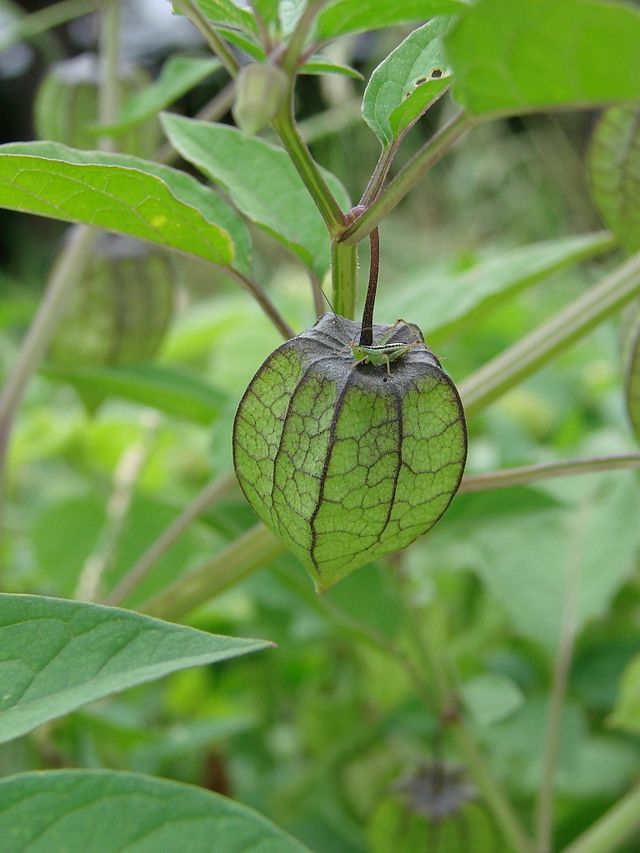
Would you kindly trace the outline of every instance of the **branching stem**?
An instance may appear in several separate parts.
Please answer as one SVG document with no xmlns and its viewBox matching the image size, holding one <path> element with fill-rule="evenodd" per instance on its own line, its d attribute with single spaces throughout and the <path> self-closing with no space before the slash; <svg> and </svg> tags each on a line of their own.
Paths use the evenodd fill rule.
<svg viewBox="0 0 640 853">
<path fill-rule="evenodd" d="M 370 234 L 370 269 L 368 286 L 365 304 L 363 311 L 359 343 L 362 346 L 371 346 L 373 342 L 373 329 L 375 302 L 379 275 L 379 255 L 380 251 L 379 234 L 378 228 L 374 228 Z"/>
</svg>

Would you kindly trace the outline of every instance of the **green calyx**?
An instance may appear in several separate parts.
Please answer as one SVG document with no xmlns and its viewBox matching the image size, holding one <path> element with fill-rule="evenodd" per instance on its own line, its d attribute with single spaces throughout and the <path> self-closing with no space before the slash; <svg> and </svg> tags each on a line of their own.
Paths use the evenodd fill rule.
<svg viewBox="0 0 640 853">
<path fill-rule="evenodd" d="M 324 591 L 358 567 L 404 547 L 433 526 L 446 509 L 458 487 L 466 459 L 466 428 L 460 399 L 454 385 L 425 344 L 414 345 L 422 337 L 416 326 L 401 322 L 387 342 L 413 344 L 402 357 L 387 366 L 356 361 L 351 351 L 360 331 L 360 324 L 326 313 L 314 327 L 282 345 L 267 358 L 248 387 L 238 409 L 234 426 L 234 462 L 240 485 L 257 514 L 307 566 L 319 591 Z M 384 338 L 391 326 L 375 326 L 374 343 Z"/>
<path fill-rule="evenodd" d="M 277 114 L 285 98 L 288 86 L 288 77 L 282 68 L 271 63 L 252 63 L 242 68 L 236 79 L 236 96 L 232 111 L 234 119 L 239 129 L 250 136 L 264 129 Z"/>
</svg>

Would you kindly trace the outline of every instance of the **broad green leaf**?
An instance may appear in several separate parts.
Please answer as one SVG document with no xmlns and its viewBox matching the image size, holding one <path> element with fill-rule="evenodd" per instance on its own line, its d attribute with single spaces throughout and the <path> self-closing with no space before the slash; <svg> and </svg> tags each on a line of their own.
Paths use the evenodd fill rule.
<svg viewBox="0 0 640 853">
<path fill-rule="evenodd" d="M 601 118 L 592 137 L 588 159 L 588 170 L 592 194 L 596 205 L 604 221 L 618 238 L 628 252 L 640 250 L 640 107 L 611 107 Z"/>
<path fill-rule="evenodd" d="M 179 153 L 211 179 L 223 187 L 241 212 L 302 259 L 304 263 L 321 278 L 327 270 L 329 261 L 329 240 L 325 226 L 301 179 L 284 150 L 259 138 L 248 138 L 235 128 L 218 124 L 202 122 L 164 113 L 162 122 L 169 139 Z M 324 172 L 327 182 L 342 206 L 348 210 L 350 204 L 346 191 L 334 175 Z"/>
<path fill-rule="evenodd" d="M 490 725 L 509 716 L 523 704 L 524 698 L 522 692 L 515 682 L 504 676 L 493 673 L 485 673 L 463 683 L 461 687 L 461 696 L 466 707 L 477 722 L 483 726 Z"/>
<path fill-rule="evenodd" d="M 222 660 L 268 647 L 268 642 L 217 636 L 164 622 L 121 609 L 39 596 L 0 594 L 0 665 L 3 687 L 0 703 L 0 742 L 8 741 L 31 730 L 42 723 L 60 716 L 86 703 L 132 686 L 153 680 L 175 671 Z"/>
<path fill-rule="evenodd" d="M 608 723 L 612 726 L 636 734 L 640 734 L 640 655 L 638 655 L 626 666 L 619 685 L 619 693 L 614 711 L 608 719 Z"/>
<path fill-rule="evenodd" d="M 267 25 L 273 25 L 278 23 L 279 15 L 280 0 L 254 0 L 253 5 L 256 10 Z"/>
<path fill-rule="evenodd" d="M 233 432 L 234 467 L 245 496 L 259 517 L 305 565 L 319 590 L 326 590 L 358 567 L 403 548 L 431 529 L 444 513 L 458 488 L 466 458 L 466 430 L 462 406 L 454 385 L 421 339 L 416 326 L 374 326 L 374 340 L 389 339 L 391 345 L 404 345 L 402 357 L 379 363 L 358 364 L 348 342 L 358 339 L 360 324 L 327 313 L 309 330 L 286 342 L 269 356 L 253 378 L 238 407 Z"/>
<path fill-rule="evenodd" d="M 320 54 L 317 54 L 310 57 L 300 68 L 298 73 L 309 75 L 336 74 L 349 77 L 360 80 L 363 79 L 362 74 L 352 67 L 336 62 Z"/>
<path fill-rule="evenodd" d="M 306 5 L 306 0 L 280 0 L 279 5 L 279 18 L 283 34 L 286 36 L 292 33 Z"/>
<path fill-rule="evenodd" d="M 447 64 L 443 48 L 442 36 L 447 30 L 449 19 L 439 17 L 411 33 L 374 71 L 365 90 L 362 106 L 362 116 L 384 147 L 405 133 L 419 117 L 444 91 L 450 83 L 451 70 Z"/>
<path fill-rule="evenodd" d="M 558 108 L 585 108 L 618 101 L 640 99 L 640 10 L 626 4 L 600 0 L 478 0 L 449 32 L 445 40 L 446 51 L 455 76 L 453 93 L 457 101 L 470 113 L 485 115 L 504 115 Z"/>
<path fill-rule="evenodd" d="M 221 266 L 232 266 L 246 272 L 250 264 L 250 238 L 244 223 L 233 210 L 212 192 L 184 172 L 132 156 L 80 151 L 57 143 L 35 142 L 0 145 L 0 207 L 73 222 L 80 222 L 135 237 L 205 259 Z"/>
<path fill-rule="evenodd" d="M 334 0 L 319 14 L 316 25 L 316 35 L 319 40 L 332 39 L 346 34 L 366 31 L 424 20 L 441 15 L 452 15 L 466 10 L 466 4 L 460 0 L 407 0 L 398 3 L 387 0 Z"/>
<path fill-rule="evenodd" d="M 249 10 L 242 8 L 231 0 L 194 0 L 195 4 L 205 16 L 215 23 L 227 24 L 241 29 L 251 33 L 257 33 L 257 26 L 253 16 Z M 182 0 L 173 0 L 174 12 L 181 13 Z"/>
<path fill-rule="evenodd" d="M 144 120 L 149 118 L 171 104 L 208 77 L 221 67 L 221 63 L 216 59 L 182 56 L 173 56 L 168 58 L 154 83 L 142 90 L 131 94 L 124 101 L 117 120 L 112 125 L 96 128 L 97 133 L 108 131 L 117 134 Z"/>
<path fill-rule="evenodd" d="M 115 368 L 103 367 L 67 367 L 47 366 L 41 371 L 48 378 L 73 385 L 82 396 L 96 397 L 100 401 L 106 397 L 119 397 L 155 408 L 165 413 L 206 425 L 216 419 L 227 399 L 225 394 L 210 385 L 194 374 L 164 365 L 148 364 Z"/>
<path fill-rule="evenodd" d="M 412 277 L 404 282 L 398 282 L 392 290 L 381 289 L 379 316 L 403 316 L 418 324 L 430 342 L 436 343 L 467 326 L 503 303 L 505 299 L 545 279 L 557 271 L 601 254 L 615 247 L 615 240 L 606 232 L 590 234 L 533 244 L 501 253 L 478 264 L 465 272 L 454 275 L 444 273 L 440 270 L 429 276 Z"/>
<path fill-rule="evenodd" d="M 0 780 L 0 828 L 4 853 L 50 853 L 54 851 L 79 853 L 162 853 L 170 851 L 197 853 L 309 853 L 307 848 L 256 812 L 225 797 L 195 786 L 133 773 L 96 770 L 62 770 L 20 774 Z"/>
<path fill-rule="evenodd" d="M 564 616 L 563 607 L 568 570 L 574 571 L 577 579 L 576 626 L 579 631 L 588 619 L 604 615 L 616 593 L 633 571 L 640 542 L 640 531 L 635 520 L 640 499 L 640 486 L 633 473 L 619 473 L 586 496 L 581 505 L 567 512 L 538 513 L 534 516 L 486 523 L 472 533 L 467 542 L 469 563 L 478 573 L 495 599 L 502 605 L 515 631 L 536 640 L 551 653 L 555 653 Z M 532 543 L 523 549 L 522 542 Z"/>
</svg>

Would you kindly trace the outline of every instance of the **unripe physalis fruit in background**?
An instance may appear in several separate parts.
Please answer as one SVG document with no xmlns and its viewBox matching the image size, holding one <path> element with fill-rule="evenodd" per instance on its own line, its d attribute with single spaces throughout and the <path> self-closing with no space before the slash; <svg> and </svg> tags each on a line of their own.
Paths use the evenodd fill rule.
<svg viewBox="0 0 640 853">
<path fill-rule="evenodd" d="M 603 220 L 618 239 L 625 250 L 630 253 L 640 251 L 640 107 L 631 105 L 610 108 L 604 112 L 594 132 L 589 149 L 587 164 L 591 190 L 594 202 Z M 626 405 L 630 422 L 636 436 L 640 441 L 640 303 L 636 300 L 625 310 L 621 327 L 621 345 L 625 385 Z"/>
<path fill-rule="evenodd" d="M 238 128 L 248 135 L 252 135 L 260 131 L 275 117 L 283 102 L 288 86 L 288 77 L 281 67 L 268 63 L 252 63 L 243 67 L 236 78 L 236 93 L 232 113 Z"/>
<path fill-rule="evenodd" d="M 636 300 L 624 310 L 620 331 L 621 351 L 623 366 L 625 397 L 626 406 L 629 420 L 636 438 L 640 441 L 640 301 Z"/>
<path fill-rule="evenodd" d="M 364 357 L 357 343 L 361 324 L 326 313 L 313 327 L 280 346 L 266 359 L 247 388 L 236 414 L 233 440 L 235 469 L 246 498 L 261 519 L 307 566 L 318 590 L 322 592 L 360 566 L 402 548 L 430 529 L 445 511 L 458 488 L 466 461 L 467 441 L 464 414 L 457 390 L 425 343 L 417 326 L 399 320 L 393 327 L 374 325 L 373 338 L 377 364 Z"/>
<path fill-rule="evenodd" d="M 590 188 L 595 205 L 603 220 L 629 253 L 640 250 L 640 107 L 631 105 L 610 108 L 604 112 L 596 127 L 591 140 L 587 161 Z"/>
<path fill-rule="evenodd" d="M 77 57 L 56 63 L 51 67 L 43 80 L 37 93 L 34 108 L 34 119 L 37 135 L 42 139 L 65 143 L 73 147 L 92 150 L 98 148 L 98 133 L 100 66 L 98 56 L 86 53 Z M 149 158 L 153 156 L 161 143 L 161 129 L 155 117 L 130 128 L 117 136 L 117 148 L 121 152 Z M 144 70 L 129 64 L 121 65 L 118 76 L 122 97 L 141 90 L 150 84 L 150 79 Z"/>
<path fill-rule="evenodd" d="M 142 362 L 150 359 L 158 350 L 173 313 L 174 293 L 174 270 L 168 254 L 162 250 L 129 238 L 106 234 L 99 237 L 84 275 L 72 293 L 50 348 L 49 359 L 52 364 L 79 367 L 97 365 L 114 366 Z"/>
</svg>

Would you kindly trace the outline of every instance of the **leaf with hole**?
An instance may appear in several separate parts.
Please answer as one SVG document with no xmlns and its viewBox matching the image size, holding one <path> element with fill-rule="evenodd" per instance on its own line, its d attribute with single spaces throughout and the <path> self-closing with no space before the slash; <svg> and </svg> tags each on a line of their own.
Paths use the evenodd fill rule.
<svg viewBox="0 0 640 853">
<path fill-rule="evenodd" d="M 0 629 L 2 640 L 0 655 L 3 689 L 0 701 L 0 742 L 11 740 L 45 722 L 65 714 L 86 703 L 132 686 L 144 683 L 185 668 L 214 662 L 268 647 L 268 642 L 218 636 L 154 619 L 128 611 L 73 601 L 36 596 L 0 594 Z"/>
<path fill-rule="evenodd" d="M 626 4 L 595 0 L 477 0 L 452 28 L 445 40 L 447 55 L 455 76 L 453 91 L 455 99 L 470 113 L 487 116 L 503 115 L 552 109 L 582 109 L 612 102 L 640 99 L 640 10 Z"/>
<path fill-rule="evenodd" d="M 205 259 L 220 266 L 232 266 L 247 273 L 251 265 L 251 241 L 246 225 L 235 212 L 211 191 L 183 172 L 133 156 L 80 151 L 57 143 L 35 142 L 0 145 L 0 207 L 72 222 L 79 222 L 135 237 Z"/>
<path fill-rule="evenodd" d="M 259 516 L 306 565 L 319 590 L 325 590 L 358 567 L 404 547 L 433 526 L 447 508 L 458 487 L 466 458 L 466 432 L 463 411 L 457 391 L 415 326 L 400 322 L 395 327 L 374 326 L 374 342 L 406 345 L 407 353 L 387 366 L 355 361 L 350 349 L 360 332 L 360 324 L 327 313 L 314 327 L 282 345 L 266 359 L 245 392 L 236 414 L 233 439 L 235 469 L 246 498 Z"/>
<path fill-rule="evenodd" d="M 225 797 L 195 786 L 133 773 L 96 770 L 63 770 L 21 774 L 0 780 L 0 830 L 3 840 L 3 853 L 52 853 L 56 851 L 108 851 L 114 853 L 151 853 L 186 850 L 190 853 L 248 853 L 309 853 L 308 849 L 258 813 Z"/>
<path fill-rule="evenodd" d="M 401 137 L 443 92 L 450 84 L 451 71 L 444 53 L 442 37 L 451 21 L 445 18 L 437 18 L 410 34 L 374 71 L 365 90 L 362 105 L 362 116 L 384 147 Z"/>
<path fill-rule="evenodd" d="M 294 253 L 320 278 L 326 273 L 329 263 L 329 238 L 323 221 L 294 166 L 284 150 L 259 138 L 246 138 L 237 128 L 179 117 L 172 114 L 163 114 L 162 122 L 169 139 L 179 153 L 211 179 L 226 189 L 241 212 Z M 328 184 L 345 210 L 351 207 L 347 193 L 340 181 L 328 172 L 323 172 Z"/>
</svg>

